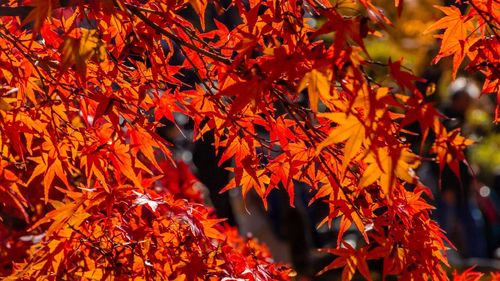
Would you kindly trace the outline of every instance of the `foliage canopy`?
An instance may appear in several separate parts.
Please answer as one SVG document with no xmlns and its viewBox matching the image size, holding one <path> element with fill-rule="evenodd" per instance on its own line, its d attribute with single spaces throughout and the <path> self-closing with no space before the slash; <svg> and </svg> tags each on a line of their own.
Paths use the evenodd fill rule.
<svg viewBox="0 0 500 281">
<path fill-rule="evenodd" d="M 287 190 L 293 206 L 294 186 L 298 181 L 310 186 L 314 195 L 310 203 L 327 204 L 330 212 L 321 223 L 330 225 L 335 218 L 340 220 L 337 248 L 325 250 L 339 257 L 323 270 L 344 267 L 342 278 L 349 281 L 357 271 L 370 281 L 367 259 L 383 259 L 383 275 L 399 275 L 402 280 L 447 280 L 446 237 L 429 215 L 433 208 L 424 197 L 430 191 L 420 183 L 414 172 L 424 158 L 410 146 L 407 137 L 420 133 L 421 143 L 432 142 L 429 152 L 442 170 L 447 165 L 458 176 L 459 163 L 465 160 L 462 150 L 471 143 L 456 130 L 448 131 L 442 123 L 443 117 L 414 84 L 421 80 L 403 66 L 402 60 L 372 61 L 363 42 L 393 24 L 370 0 L 349 3 L 321 0 L 234 1 L 224 8 L 218 1 L 195 0 L 183 1 L 137 0 L 1 1 L 0 12 L 0 195 L 3 215 L 25 221 L 22 227 L 12 227 L 17 222 L 3 221 L 0 231 L 10 238 L 8 246 L 0 245 L 1 262 L 15 262 L 14 268 L 4 267 L 2 273 L 13 279 L 55 279 L 152 278 L 171 280 L 269 280 L 288 279 L 292 274 L 288 268 L 273 264 L 266 249 L 254 241 L 241 238 L 211 214 L 193 188 L 196 180 L 173 160 L 169 146 L 156 132 L 163 117 L 175 123 L 174 112 L 188 115 L 194 123 L 195 140 L 212 131 L 221 164 L 232 159 L 234 177 L 223 191 L 241 187 L 243 196 L 254 189 L 267 207 L 266 197 L 275 187 Z M 453 76 L 466 59 L 467 68 L 484 73 L 483 94 L 499 93 L 498 59 L 499 1 L 471 0 L 464 14 L 456 6 L 436 7 L 445 14 L 425 31 L 440 30 L 441 47 L 434 61 L 452 56 Z M 343 241 L 343 234 L 353 224 L 365 239 L 365 244 L 355 249 Z M 233 10 L 238 16 L 235 26 L 227 25 L 208 15 Z M 382 81 L 368 75 L 373 67 L 384 67 L 388 74 Z M 408 125 L 418 123 L 420 132 L 408 131 Z M 318 36 L 334 38 L 331 44 L 318 40 Z M 325 22 L 317 27 L 311 19 L 321 17 Z M 397 0 L 394 9 L 403 10 L 403 1 Z M 179 173 L 177 181 L 162 176 Z M 307 93 L 308 102 L 300 102 L 301 93 Z M 190 10 L 196 19 L 185 16 Z"/>
</svg>

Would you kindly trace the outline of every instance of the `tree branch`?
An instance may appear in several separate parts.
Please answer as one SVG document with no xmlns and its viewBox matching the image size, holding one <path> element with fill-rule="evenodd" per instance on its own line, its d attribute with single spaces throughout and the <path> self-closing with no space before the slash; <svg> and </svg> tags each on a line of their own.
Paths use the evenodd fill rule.
<svg viewBox="0 0 500 281">
<path fill-rule="evenodd" d="M 18 16 L 22 18 L 26 17 L 33 8 L 34 7 L 28 6 L 19 6 L 17 7 L 0 7 L 0 16 Z"/>
<path fill-rule="evenodd" d="M 140 11 L 138 7 L 131 5 L 126 5 L 127 9 L 134 15 L 141 19 L 145 23 L 159 33 L 165 36 L 180 46 L 184 46 L 210 58 L 220 62 L 227 65 L 231 64 L 231 60 L 220 55 L 206 50 L 198 47 L 190 43 L 181 40 L 175 35 L 167 31 L 156 24 L 148 18 Z"/>
</svg>

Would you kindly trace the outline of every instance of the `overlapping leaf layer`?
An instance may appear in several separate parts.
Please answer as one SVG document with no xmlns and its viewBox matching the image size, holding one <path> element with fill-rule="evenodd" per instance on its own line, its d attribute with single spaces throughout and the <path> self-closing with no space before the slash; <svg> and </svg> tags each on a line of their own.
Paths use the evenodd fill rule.
<svg viewBox="0 0 500 281">
<path fill-rule="evenodd" d="M 220 163 L 234 161 L 234 178 L 223 190 L 241 187 L 244 195 L 254 189 L 267 207 L 267 197 L 274 188 L 286 188 L 293 205 L 294 185 L 299 181 L 310 187 L 313 204 L 328 204 L 329 212 L 322 224 L 340 221 L 337 249 L 325 249 L 339 257 L 325 269 L 344 267 L 343 278 L 350 279 L 357 271 L 370 280 L 367 259 L 383 259 L 383 275 L 399 275 L 404 280 L 446 280 L 445 235 L 429 217 L 432 207 L 423 196 L 430 191 L 419 183 L 414 171 L 423 159 L 406 139 L 419 132 L 421 143 L 434 142 L 430 151 L 442 169 L 447 165 L 458 175 L 458 163 L 465 160 L 462 149 L 471 143 L 457 131 L 448 131 L 442 124 L 442 117 L 413 84 L 420 79 L 403 68 L 400 61 L 372 62 L 364 44 L 365 37 L 376 36 L 392 22 L 369 0 L 360 1 L 349 9 L 325 0 L 257 1 L 235 1 L 224 7 L 217 1 L 141 1 L 135 0 L 9 1 L 0 6 L 0 151 L 0 196 L 4 211 L 32 226 L 21 235 L 46 235 L 24 255 L 23 249 L 15 252 L 16 267 L 11 278 L 94 279 L 124 276 L 181 280 L 239 278 L 261 280 L 287 279 L 291 271 L 270 264 L 266 250 L 236 237 L 233 230 L 226 230 L 202 206 L 171 197 L 180 191 L 184 197 L 194 198 L 187 185 L 158 180 L 174 168 L 168 145 L 156 132 L 163 118 L 175 123 L 174 113 L 188 115 L 194 123 L 195 140 L 212 131 Z M 481 70 L 486 77 L 483 93 L 498 93 L 498 3 L 475 0 L 465 16 L 452 6 L 439 8 L 447 15 L 428 30 L 444 29 L 441 49 L 436 59 L 453 55 L 454 73 L 464 58 L 470 59 L 469 67 Z M 366 242 L 356 249 L 343 242 L 343 233 L 354 224 Z M 375 82 L 368 74 L 373 66 L 387 68 L 388 78 Z M 236 18 L 230 23 L 217 20 L 217 13 L 231 12 Z M 420 132 L 408 131 L 409 124 L 419 124 Z M 320 35 L 332 38 L 332 45 L 319 40 Z M 326 22 L 317 27 L 313 19 L 320 17 Z M 171 192 L 155 192 L 158 184 Z M 15 241 L 10 247 L 27 249 Z M 2 248 L 2 258 L 10 250 Z"/>
</svg>

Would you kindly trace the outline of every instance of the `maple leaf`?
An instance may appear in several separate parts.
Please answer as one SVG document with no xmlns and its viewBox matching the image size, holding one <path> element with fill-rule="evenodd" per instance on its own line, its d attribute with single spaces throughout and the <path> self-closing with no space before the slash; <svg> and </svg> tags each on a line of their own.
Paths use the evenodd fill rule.
<svg viewBox="0 0 500 281">
<path fill-rule="evenodd" d="M 329 132 L 329 136 L 318 145 L 317 152 L 318 153 L 327 146 L 346 141 L 343 148 L 344 154 L 344 158 L 342 163 L 342 167 L 340 171 L 341 175 L 344 175 L 346 169 L 351 160 L 359 153 L 363 143 L 366 143 L 365 136 L 366 133 L 364 124 L 353 114 L 348 115 L 340 112 L 338 113 L 322 113 L 317 116 L 326 118 L 338 124 L 339 125 Z"/>
<path fill-rule="evenodd" d="M 0 110 L 4 111 L 8 111 L 12 110 L 13 107 L 3 98 L 0 98 Z"/>
<path fill-rule="evenodd" d="M 189 0 L 190 3 L 199 17 L 202 28 L 205 29 L 205 12 L 208 2 L 208 0 Z"/>
<path fill-rule="evenodd" d="M 23 25 L 33 21 L 34 23 L 33 27 L 34 29 L 34 33 L 38 33 L 42 27 L 45 21 L 52 11 L 53 9 L 58 7 L 60 1 L 54 0 L 48 0 L 50 1 L 42 0 L 32 0 L 31 5 L 33 8 L 27 16 L 23 21 Z"/>
<path fill-rule="evenodd" d="M 431 152 L 437 154 L 437 158 L 440 170 L 441 171 L 444 169 L 445 165 L 448 165 L 454 174 L 460 179 L 460 175 L 459 162 L 466 162 L 465 156 L 463 150 L 468 146 L 475 142 L 460 135 L 460 129 L 455 129 L 449 132 L 446 129 L 443 125 L 439 124 L 437 131 L 438 131 L 437 138 L 432 147 Z"/>
<path fill-rule="evenodd" d="M 11 170 L 7 169 L 8 165 L 8 161 L 0 160 L 0 195 L 4 201 L 11 200 L 15 203 L 22 213 L 26 221 L 29 221 L 28 215 L 25 210 L 27 206 L 28 202 L 22 193 L 19 187 L 22 187 L 23 183 Z"/>
<path fill-rule="evenodd" d="M 116 173 L 120 173 L 129 179 L 138 187 L 142 186 L 140 181 L 134 169 L 133 162 L 131 157 L 129 153 L 129 146 L 125 144 L 118 142 L 114 142 L 110 150 L 109 154 L 109 158 L 113 164 L 117 169 Z"/>
<path fill-rule="evenodd" d="M 277 157 L 273 162 L 268 165 L 268 169 L 271 171 L 270 184 L 266 191 L 266 197 L 272 190 L 272 189 L 276 188 L 279 183 L 281 183 L 289 195 L 289 202 L 290 206 L 294 207 L 295 195 L 295 187 L 293 181 L 292 182 L 294 172 L 298 172 L 299 170 L 293 163 L 285 162 L 285 155 L 281 156 L 282 157 Z"/>
<path fill-rule="evenodd" d="M 356 250 L 348 243 L 344 241 L 342 243 L 343 248 L 331 249 L 321 249 L 321 251 L 337 255 L 338 257 L 332 262 L 320 271 L 317 275 L 320 275 L 330 270 L 341 267 L 344 267 L 342 274 L 342 280 L 351 280 L 356 272 L 356 268 L 367 280 L 372 280 L 370 275 L 368 266 L 366 262 L 366 249 Z"/>
<path fill-rule="evenodd" d="M 178 108 L 176 105 L 176 99 L 171 95 L 169 91 L 167 91 L 162 93 L 157 108 L 155 108 L 154 117 L 155 115 L 155 120 L 159 121 L 162 117 L 166 117 L 169 121 L 174 122 L 175 122 L 173 113 L 174 109 Z"/>
<path fill-rule="evenodd" d="M 224 152 L 222 154 L 218 163 L 219 167 L 223 163 L 229 159 L 234 156 L 236 162 L 241 163 L 247 156 L 251 155 L 251 152 L 254 147 L 254 140 L 250 138 L 242 138 L 238 136 L 229 136 L 228 139 L 220 143 L 220 146 L 225 146 Z"/>
<path fill-rule="evenodd" d="M 441 58 L 453 55 L 453 68 L 452 75 L 454 79 L 458 69 L 465 56 L 467 56 L 471 47 L 480 38 L 473 34 L 474 26 L 471 20 L 472 18 L 468 16 L 463 16 L 460 11 L 456 6 L 442 7 L 444 6 L 434 6 L 443 12 L 446 16 L 434 23 L 423 32 L 426 33 L 436 30 L 445 29 L 444 33 L 436 36 L 442 40 L 440 49 L 438 54 L 434 59 L 434 63 L 437 63 Z"/>
<path fill-rule="evenodd" d="M 66 204 L 56 201 L 50 201 L 56 209 L 46 214 L 46 216 L 41 219 L 31 226 L 30 230 L 33 230 L 48 222 L 52 222 L 47 230 L 46 236 L 50 236 L 54 233 L 66 228 L 68 223 L 76 227 L 77 226 L 90 216 L 90 215 L 81 208 L 84 200 L 80 200 Z"/>
<path fill-rule="evenodd" d="M 228 5 L 206 0 L 162 1 L 87 0 L 81 1 L 26 1 L 3 1 L 0 10 L 0 192 L 2 218 L 12 222 L 24 218 L 29 224 L 13 229 L 10 223 L 0 224 L 0 270 L 0 276 L 11 275 L 7 280 L 83 279 L 246 280 L 290 280 L 290 271 L 272 263 L 269 251 L 254 240 L 241 237 L 204 206 L 202 192 L 188 165 L 171 159 L 171 151 L 157 133 L 165 131 L 163 121 L 175 122 L 177 112 L 193 122 L 193 141 L 212 135 L 216 154 L 204 157 L 220 157 L 219 164 L 231 160 L 234 177 L 222 191 L 241 186 L 244 199 L 252 188 L 267 206 L 267 197 L 274 188 L 285 188 L 291 207 L 296 199 L 295 189 L 305 187 L 314 194 L 309 203 L 327 204 L 328 212 L 320 218 L 320 225 L 339 222 L 335 260 L 326 270 L 343 266 L 343 279 L 353 278 L 357 271 L 370 280 L 367 259 L 382 259 L 384 279 L 389 273 L 404 280 L 447 279 L 446 238 L 430 215 L 431 206 L 423 197 L 423 190 L 413 172 L 421 160 L 410 149 L 408 125 L 419 122 L 423 145 L 428 143 L 441 169 L 447 164 L 457 174 L 460 161 L 466 160 L 461 150 L 471 142 L 454 131 L 445 130 L 442 116 L 416 89 L 414 82 L 421 80 L 402 67 L 403 58 L 384 64 L 366 60 L 371 55 L 365 47 L 367 35 L 379 36 L 391 22 L 372 0 L 361 0 L 358 5 L 326 1 L 234 1 Z M 497 48 L 498 3 L 480 0 L 468 3 L 472 7 L 462 13 L 455 7 L 438 7 L 446 16 L 428 28 L 427 32 L 441 30 L 442 47 L 434 61 L 453 56 L 453 76 L 464 59 L 470 59 L 467 69 L 484 74 L 483 92 L 498 93 Z M 355 248 L 343 241 L 344 235 L 354 224 L 366 244 Z M 395 93 L 395 89 L 382 86 L 394 82 L 412 95 Z M 299 92 L 308 91 L 309 105 L 300 100 Z M 389 73 L 391 80 L 368 73 Z M 394 1 L 400 14 L 403 1 Z M 324 43 L 317 35 L 332 39 Z"/>
<path fill-rule="evenodd" d="M 156 212 L 156 210 L 158 207 L 158 205 L 163 203 L 162 201 L 156 200 L 151 199 L 147 194 L 142 194 L 136 191 L 133 191 L 137 196 L 134 202 L 134 204 L 139 205 L 146 205 L 154 212 Z"/>
<path fill-rule="evenodd" d="M 456 270 L 453 274 L 453 281 L 479 281 L 484 274 L 485 273 L 478 272 L 474 272 L 474 266 L 468 268 L 461 273 L 458 273 Z M 495 279 L 491 279 L 492 281 Z"/>
<path fill-rule="evenodd" d="M 154 148 L 160 149 L 164 152 L 165 156 L 170 156 L 170 153 L 166 147 L 162 144 L 162 140 L 157 136 L 153 136 L 148 132 L 142 128 L 131 128 L 129 132 L 130 132 L 131 152 L 136 156 L 139 151 L 146 157 L 148 161 L 152 164 L 159 170 L 161 170 L 156 158 L 157 153 L 155 153 Z M 148 171 L 147 167 L 145 170 Z"/>
<path fill-rule="evenodd" d="M 313 69 L 304 76 L 299 85 L 297 90 L 300 92 L 307 87 L 311 110 L 314 112 L 318 112 L 318 105 L 319 99 L 321 96 L 323 100 L 327 100 L 330 94 L 330 82 L 328 76 L 317 70 Z"/>
<path fill-rule="evenodd" d="M 262 93 L 265 86 L 262 82 L 255 78 L 247 81 L 237 82 L 219 91 L 218 96 L 236 96 L 234 100 L 228 113 L 229 118 L 235 114 L 240 112 L 251 103 L 257 104 L 257 100 Z"/>
<path fill-rule="evenodd" d="M 418 157 L 407 148 L 390 149 L 386 147 L 377 149 L 376 153 L 370 153 L 364 160 L 369 163 L 359 182 L 359 187 L 366 187 L 377 180 L 380 180 L 379 184 L 382 188 L 382 190 L 386 196 L 390 197 L 392 193 L 392 190 L 396 177 L 404 180 L 409 183 L 416 183 L 418 179 L 415 174 L 414 169 L 419 166 Z"/>
<path fill-rule="evenodd" d="M 78 34 L 74 37 L 69 37 L 65 39 L 62 49 L 62 67 L 64 69 L 72 65 L 75 65 L 77 71 L 82 77 L 86 77 L 87 62 L 92 56 L 96 55 L 97 59 L 102 61 L 105 57 L 105 47 L 101 40 L 99 39 L 95 30 L 92 30 L 80 28 Z"/>
<path fill-rule="evenodd" d="M 265 185 L 269 183 L 269 178 L 263 169 L 257 169 L 255 162 L 249 157 L 243 158 L 243 167 L 237 167 L 233 169 L 235 176 L 220 192 L 221 193 L 225 192 L 236 187 L 241 186 L 243 199 L 244 200 L 248 192 L 253 188 L 257 193 L 263 200 L 264 205 L 267 209 L 267 201 L 264 196 L 266 192 Z"/>
<path fill-rule="evenodd" d="M 203 230 L 206 236 L 210 238 L 222 240 L 225 239 L 226 236 L 214 227 L 215 226 L 224 221 L 226 221 L 226 219 L 204 219 L 206 220 L 202 220 Z"/>
<path fill-rule="evenodd" d="M 102 280 L 104 275 L 104 270 L 99 268 L 91 271 L 81 272 L 76 272 L 75 275 L 86 279 L 93 280 Z"/>
<path fill-rule="evenodd" d="M 414 81 L 424 82 L 425 80 L 414 75 L 406 71 L 401 70 L 402 64 L 402 59 L 398 61 L 394 62 L 392 62 L 390 58 L 388 62 L 388 63 L 391 75 L 398 83 L 406 88 L 412 92 L 412 93 L 419 94 L 419 92 L 416 87 L 414 83 Z"/>
</svg>

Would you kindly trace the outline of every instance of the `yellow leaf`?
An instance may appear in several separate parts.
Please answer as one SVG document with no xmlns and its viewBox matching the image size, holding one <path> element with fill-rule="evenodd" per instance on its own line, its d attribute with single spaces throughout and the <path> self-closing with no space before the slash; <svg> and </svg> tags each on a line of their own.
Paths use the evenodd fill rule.
<svg viewBox="0 0 500 281">
<path fill-rule="evenodd" d="M 329 136 L 318 145 L 317 154 L 326 147 L 330 145 L 346 141 L 344 148 L 344 159 L 341 170 L 341 175 L 343 175 L 347 166 L 354 157 L 358 154 L 365 139 L 365 127 L 355 115 L 347 115 L 341 112 L 339 113 L 327 113 L 319 114 L 319 116 L 327 118 L 338 124 L 329 134 Z"/>
<path fill-rule="evenodd" d="M 0 110 L 4 111 L 8 111 L 12 110 L 12 106 L 4 99 L 6 98 L 1 98 L 0 96 Z"/>
<path fill-rule="evenodd" d="M 99 61 L 105 60 L 105 47 L 102 41 L 98 37 L 96 30 L 82 29 L 79 30 L 80 34 L 79 38 L 68 37 L 65 41 L 62 50 L 62 62 L 63 68 L 75 65 L 76 69 L 80 75 L 85 76 L 86 72 L 86 66 L 87 62 L 91 57 L 95 55 Z"/>
<path fill-rule="evenodd" d="M 81 277 L 86 278 L 92 280 L 102 280 L 104 274 L 103 269 L 97 268 L 95 270 L 91 271 L 87 271 L 82 273 L 80 272 L 75 273 L 75 275 Z"/>
<path fill-rule="evenodd" d="M 226 236 L 213 227 L 214 226 L 221 222 L 225 221 L 227 219 L 207 219 L 202 221 L 204 232 L 207 237 L 222 240 L 224 240 Z"/>
<path fill-rule="evenodd" d="M 306 74 L 299 85 L 298 90 L 299 92 L 307 87 L 311 110 L 314 112 L 318 112 L 318 104 L 320 95 L 326 99 L 330 92 L 330 83 L 328 77 L 320 71 L 313 69 L 312 71 Z"/>
<path fill-rule="evenodd" d="M 417 156 L 412 153 L 408 148 L 398 148 L 393 150 L 401 152 L 397 155 L 391 155 L 391 151 L 386 147 L 378 149 L 376 153 L 370 153 L 364 160 L 369 163 L 362 176 L 359 183 L 359 187 L 365 187 L 378 180 L 383 192 L 388 197 L 392 191 L 392 186 L 396 177 L 410 183 L 414 183 L 418 180 L 414 173 L 413 169 L 417 167 L 419 163 Z"/>
</svg>

